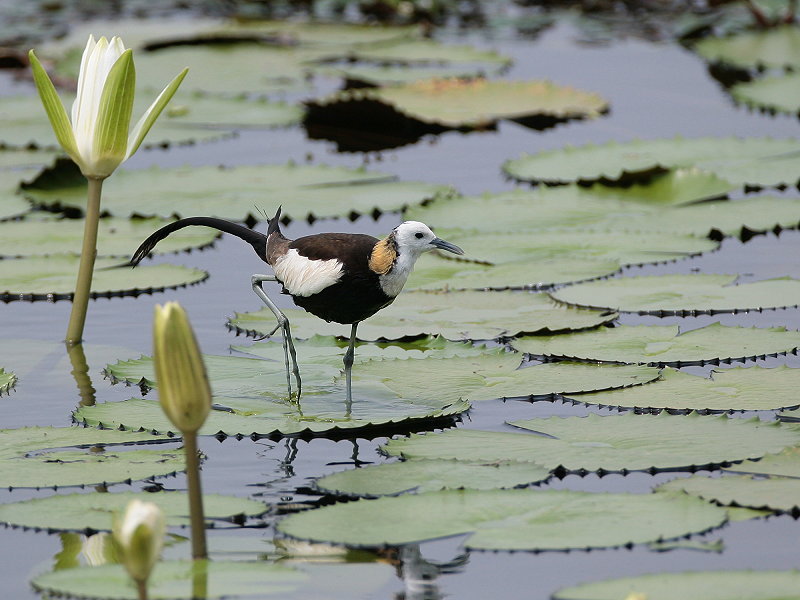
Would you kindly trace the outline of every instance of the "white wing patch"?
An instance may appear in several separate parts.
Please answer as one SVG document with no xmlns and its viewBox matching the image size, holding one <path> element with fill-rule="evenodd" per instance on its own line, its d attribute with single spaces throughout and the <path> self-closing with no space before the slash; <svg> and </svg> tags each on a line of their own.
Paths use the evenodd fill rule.
<svg viewBox="0 0 800 600">
<path fill-rule="evenodd" d="M 296 249 L 290 249 L 285 255 L 277 260 L 274 267 L 276 277 L 291 295 L 305 297 L 311 296 L 338 282 L 343 274 L 343 264 L 336 259 L 322 260 L 312 260 L 299 254 Z"/>
</svg>

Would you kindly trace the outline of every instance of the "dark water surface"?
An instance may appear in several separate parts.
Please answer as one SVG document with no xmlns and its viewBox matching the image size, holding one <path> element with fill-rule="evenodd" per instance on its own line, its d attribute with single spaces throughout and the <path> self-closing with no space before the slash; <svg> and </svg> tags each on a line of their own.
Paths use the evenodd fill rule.
<svg viewBox="0 0 800 600">
<path fill-rule="evenodd" d="M 734 106 L 697 57 L 676 45 L 626 41 L 599 47 L 576 44 L 573 30 L 562 24 L 534 41 L 507 38 L 491 40 L 477 34 L 457 38 L 509 54 L 516 60 L 508 79 L 545 78 L 599 93 L 611 101 L 611 114 L 591 122 L 573 122 L 540 133 L 512 123 L 501 123 L 497 131 L 470 134 L 450 133 L 425 139 L 414 145 L 377 154 L 337 154 L 331 142 L 308 140 L 302 128 L 244 133 L 235 139 L 164 151 L 141 151 L 125 166 L 218 165 L 305 162 L 309 153 L 315 163 L 368 167 L 396 174 L 403 179 L 452 184 L 466 195 L 513 188 L 499 170 L 503 161 L 521 154 L 571 145 L 675 136 L 798 136 L 798 120 L 790 117 L 769 118 Z M 708 569 L 760 568 L 797 568 L 800 527 L 789 515 L 731 524 L 702 536 L 702 540 L 725 540 L 721 554 L 683 549 L 657 553 L 639 545 L 633 549 L 561 553 L 470 553 L 462 565 L 425 587 L 391 576 L 383 587 L 362 598 L 451 598 L 521 597 L 544 600 L 563 585 L 640 573 Z M 222 239 L 213 250 L 155 259 L 206 269 L 212 275 L 206 283 L 188 289 L 132 299 L 99 300 L 91 303 L 86 335 L 91 374 L 99 401 L 120 400 L 138 394 L 136 389 L 110 385 L 100 372 L 107 362 L 150 352 L 153 305 L 176 299 L 188 310 L 205 353 L 226 354 L 231 343 L 244 343 L 225 330 L 224 319 L 235 311 L 254 311 L 262 306 L 250 289 L 250 274 L 265 270 L 250 248 L 236 239 Z M 1 398 L 3 428 L 37 425 L 67 426 L 79 396 L 61 345 L 70 304 L 16 303 L 0 306 L 0 364 L 18 372 L 21 382 L 10 396 Z M 203 473 L 205 491 L 257 497 L 271 504 L 309 500 L 299 490 L 313 478 L 352 466 L 354 449 L 361 461 L 380 462 L 376 448 L 384 439 L 348 441 L 259 441 L 204 438 L 200 448 L 208 456 Z M 753 238 L 748 243 L 727 239 L 719 252 L 678 263 L 627 270 L 629 274 L 691 271 L 745 274 L 749 280 L 785 275 L 800 277 L 800 234 L 790 231 Z M 35 599 L 27 581 L 32 574 L 49 569 L 60 546 L 59 536 L 7 529 L 0 531 L 0 599 Z M 586 414 L 587 408 L 559 402 L 478 402 L 462 426 L 502 431 L 504 421 L 537 416 Z M 746 315 L 686 318 L 623 317 L 623 323 L 678 324 L 690 329 L 718 320 L 728 324 L 800 328 L 798 309 Z M 557 488 L 644 493 L 676 474 L 569 477 L 550 485 Z M 358 231 L 382 235 L 402 220 L 399 214 L 386 214 L 377 221 L 364 217 L 352 223 L 345 220 L 291 223 L 284 231 L 289 237 L 323 231 Z M 450 561 L 462 554 L 461 537 L 421 544 L 421 556 L 430 561 Z M 53 351 L 19 367 L 17 345 L 7 341 L 22 338 L 53 342 Z M 62 492 L 0 491 L 0 502 L 10 502 Z M 243 530 L 234 535 L 271 541 L 274 532 L 271 528 Z M 796 356 L 759 362 L 800 366 Z M 272 212 L 281 199 L 264 197 L 262 208 Z M 332 592 L 317 595 L 321 598 L 353 598 L 353 594 Z M 164 480 L 167 487 L 184 488 L 180 477 Z M 0 87 L 11 85 L 3 78 Z"/>
</svg>

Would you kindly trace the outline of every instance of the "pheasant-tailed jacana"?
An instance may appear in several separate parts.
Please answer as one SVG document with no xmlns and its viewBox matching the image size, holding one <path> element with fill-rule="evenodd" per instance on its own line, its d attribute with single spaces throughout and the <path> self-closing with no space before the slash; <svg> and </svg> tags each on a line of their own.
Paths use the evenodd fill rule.
<svg viewBox="0 0 800 600">
<path fill-rule="evenodd" d="M 288 390 L 291 398 L 290 358 L 299 398 L 302 386 L 288 319 L 263 290 L 262 282 L 276 281 L 283 285 L 282 292 L 291 295 L 296 305 L 325 320 L 351 325 L 349 345 L 344 357 L 347 399 L 351 400 L 352 365 L 358 324 L 393 302 L 402 289 L 416 261 L 422 253 L 436 249 L 463 254 L 460 248 L 439 238 L 423 222 L 407 221 L 394 228 L 388 236 L 382 240 L 363 234 L 337 233 L 322 233 L 289 240 L 280 231 L 280 207 L 269 223 L 266 235 L 235 223 L 213 217 L 191 217 L 178 220 L 156 231 L 143 242 L 129 261 L 134 266 L 149 254 L 158 242 L 176 230 L 189 226 L 207 226 L 234 235 L 251 244 L 260 258 L 273 268 L 275 275 L 252 275 L 252 288 L 277 318 L 277 324 L 270 334 L 282 328 Z"/>
</svg>

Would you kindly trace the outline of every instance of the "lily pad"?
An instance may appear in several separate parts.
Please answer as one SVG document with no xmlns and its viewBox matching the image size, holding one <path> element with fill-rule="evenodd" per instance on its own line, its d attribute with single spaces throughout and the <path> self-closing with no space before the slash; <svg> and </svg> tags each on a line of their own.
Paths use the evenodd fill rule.
<svg viewBox="0 0 800 600">
<path fill-rule="evenodd" d="M 0 257 L 45 256 L 57 254 L 80 254 L 83 237 L 84 221 L 79 219 L 31 218 L 22 221 L 4 222 L 0 223 Z M 144 219 L 133 219 L 109 217 L 99 221 L 98 238 L 98 256 L 107 257 L 129 257 L 132 249 L 157 229 L 167 224 L 166 220 L 154 218 Z M 176 232 L 165 239 L 155 249 L 155 253 L 169 253 L 206 247 L 212 244 L 221 234 L 208 228 L 187 228 Z"/>
<path fill-rule="evenodd" d="M 764 30 L 744 32 L 729 37 L 709 37 L 702 40 L 693 47 L 695 51 L 708 62 L 722 63 L 743 69 L 772 68 L 800 68 L 800 31 L 793 24 Z"/>
<path fill-rule="evenodd" d="M 262 560 L 254 561 L 222 560 L 202 561 L 169 560 L 158 562 L 148 582 L 148 594 L 151 599 L 189 600 L 197 596 L 196 583 L 201 579 L 204 584 L 202 595 L 206 600 L 252 596 L 257 589 L 259 597 L 284 598 L 288 596 L 307 597 L 317 596 L 324 590 L 338 589 L 343 581 L 347 581 L 347 590 L 360 595 L 365 595 L 386 585 L 393 573 L 390 566 L 377 563 L 357 564 L 304 564 L 288 566 Z M 138 596 L 127 573 L 121 565 L 101 565 L 97 566 L 58 570 L 37 576 L 32 582 L 33 588 L 48 595 L 103 600 L 137 600 Z"/>
<path fill-rule="evenodd" d="M 68 255 L 54 255 L 46 257 L 32 257 L 0 260 L 0 298 L 7 302 L 14 300 L 49 300 L 72 299 L 80 257 Z M 208 274 L 200 270 L 174 265 L 162 264 L 131 269 L 128 265 L 120 265 L 119 259 L 101 258 L 96 261 L 91 294 L 92 298 L 134 295 L 184 287 L 198 283 L 207 278 Z"/>
<path fill-rule="evenodd" d="M 461 461 L 435 460 L 417 460 L 389 463 L 335 473 L 316 480 L 315 487 L 327 494 L 370 497 L 401 494 L 407 492 L 419 493 L 451 489 L 490 489 L 518 487 L 543 481 L 550 476 L 549 470 L 531 463 L 473 463 Z"/>
<path fill-rule="evenodd" d="M 396 545 L 471 533 L 464 544 L 467 548 L 493 550 L 556 550 L 602 548 L 673 538 L 716 527 L 726 520 L 724 510 L 685 496 L 662 497 L 658 494 L 596 494 L 572 491 L 500 490 L 463 490 L 433 492 L 337 504 L 292 515 L 279 522 L 277 530 L 291 537 L 359 546 Z"/>
<path fill-rule="evenodd" d="M 324 111 L 334 111 L 340 116 L 350 103 L 362 114 L 369 111 L 377 116 L 388 108 L 406 119 L 436 128 L 453 129 L 483 129 L 494 125 L 500 119 L 521 120 L 536 117 L 561 121 L 579 118 L 594 118 L 608 111 L 608 103 L 598 95 L 545 81 L 490 81 L 483 79 L 466 80 L 458 79 L 432 79 L 400 85 L 345 91 L 311 104 L 311 118 L 316 119 Z"/>
<path fill-rule="evenodd" d="M 763 478 L 746 475 L 711 477 L 696 476 L 672 480 L 656 488 L 659 492 L 669 492 L 682 491 L 689 495 L 699 497 L 707 501 L 725 506 L 730 505 L 758 509 L 769 509 L 782 512 L 791 512 L 800 509 L 800 479 L 792 478 Z"/>
<path fill-rule="evenodd" d="M 32 169 L 24 170 L 0 170 L 0 221 L 19 217 L 30 210 L 30 205 L 20 193 L 20 183 L 24 180 L 28 179 L 34 176 L 37 171 Z M 0 152 L 0 156 L 7 153 Z"/>
<path fill-rule="evenodd" d="M 688 139 L 678 138 L 570 147 L 528 155 L 506 162 L 503 167 L 504 171 L 516 179 L 554 184 L 573 182 L 588 183 L 598 181 L 606 183 L 622 183 L 649 178 L 675 168 L 695 167 L 738 185 L 776 186 L 782 184 L 791 185 L 798 181 L 797 171 L 800 164 L 800 154 L 797 150 L 797 141 L 766 138 L 704 138 Z"/>
<path fill-rule="evenodd" d="M 724 416 L 676 415 L 639 415 L 628 413 L 620 416 L 555 417 L 517 421 L 510 424 L 542 435 L 458 429 L 437 434 L 413 435 L 408 438 L 390 440 L 383 448 L 388 454 L 408 459 L 455 459 L 469 461 L 515 461 L 534 462 L 550 469 L 561 467 L 569 471 L 612 471 L 661 470 L 716 465 L 732 461 L 760 457 L 797 444 L 800 434 L 797 428 L 759 421 L 728 418 Z"/>
<path fill-rule="evenodd" d="M 492 50 L 486 50 L 467 45 L 444 44 L 435 40 L 427 39 L 410 39 L 390 43 L 363 45 L 348 52 L 347 57 L 351 60 L 384 64 L 399 64 L 410 66 L 419 64 L 474 63 L 488 63 L 504 67 L 510 66 L 512 58 L 502 55 Z"/>
<path fill-rule="evenodd" d="M 705 600 L 731 600 L 736 597 L 745 600 L 799 600 L 800 596 L 797 591 L 800 584 L 800 571 L 726 571 L 705 571 L 681 573 L 664 573 L 632 577 L 582 584 L 559 590 L 553 596 L 553 600 L 612 600 L 642 598 L 649 600 L 680 600 L 688 598 L 701 598 Z"/>
<path fill-rule="evenodd" d="M 18 149 L 11 149 L 5 148 L 0 150 L 0 169 L 4 170 L 24 168 L 40 168 L 53 162 L 58 153 L 54 150 Z"/>
<path fill-rule="evenodd" d="M 435 78 L 439 79 L 452 78 L 469 78 L 484 77 L 491 73 L 502 69 L 503 65 L 494 65 L 483 63 L 458 63 L 405 65 L 356 63 L 345 62 L 319 66 L 314 69 L 315 73 L 340 77 L 346 79 L 346 85 L 350 87 L 372 87 L 402 85 Z"/>
<path fill-rule="evenodd" d="M 411 359 L 393 362 L 378 360 L 367 362 L 352 374 L 357 381 L 378 382 L 404 396 L 455 401 L 460 398 L 468 398 L 473 401 L 515 397 L 537 397 L 621 388 L 646 383 L 658 377 L 658 370 L 648 367 L 625 365 L 597 365 L 560 362 L 519 368 L 521 357 L 517 354 L 498 351 L 488 352 L 481 356 L 434 359 Z"/>
<path fill-rule="evenodd" d="M 0 396 L 4 393 L 9 393 L 12 388 L 16 385 L 17 379 L 16 375 L 12 372 L 6 371 L 0 366 Z"/>
<path fill-rule="evenodd" d="M 767 77 L 749 82 L 737 84 L 731 88 L 730 93 L 736 101 L 752 107 L 774 111 L 795 114 L 800 112 L 800 74 L 793 73 L 780 76 Z"/>
<path fill-rule="evenodd" d="M 787 367 L 765 368 L 755 366 L 747 368 L 737 368 L 713 371 L 708 379 L 669 368 L 663 370 L 659 379 L 650 385 L 598 393 L 585 394 L 575 398 L 581 402 L 606 406 L 633 408 L 640 410 L 689 410 L 715 412 L 762 410 L 773 410 L 800 405 L 796 390 L 800 385 L 800 370 Z"/>
<path fill-rule="evenodd" d="M 794 447 L 786 449 L 778 454 L 772 454 L 764 457 L 756 461 L 745 461 L 724 469 L 731 472 L 765 475 L 779 477 L 785 477 L 800 478 L 800 447 Z"/>
<path fill-rule="evenodd" d="M 292 218 L 345 216 L 352 213 L 367 214 L 377 210 L 394 210 L 452 193 L 452 189 L 446 186 L 421 183 L 396 181 L 392 175 L 338 167 L 286 164 L 229 168 L 205 167 L 153 168 L 138 170 L 118 170 L 104 187 L 103 211 L 114 216 L 159 216 L 163 217 L 209 215 L 240 221 L 258 217 L 255 206 L 274 211 L 275 206 L 264 207 L 265 198 L 280 198 L 284 214 Z M 86 196 L 85 182 L 79 180 L 70 185 L 60 187 L 36 182 L 25 188 L 24 194 L 36 204 L 51 208 L 83 210 Z M 162 200 L 166 197 L 171 198 L 168 204 Z"/>
<path fill-rule="evenodd" d="M 542 294 L 503 292 L 490 293 L 465 291 L 434 293 L 401 293 L 394 303 L 359 325 L 358 334 L 360 340 L 395 339 L 425 335 L 441 335 L 449 339 L 495 339 L 499 337 L 512 337 L 523 333 L 542 334 L 589 328 L 614 320 L 617 314 L 570 309 L 558 305 Z M 347 326 L 325 322 L 302 310 L 284 310 L 292 325 L 293 333 L 300 337 L 310 337 L 315 334 L 328 335 L 350 335 Z M 267 335 L 275 326 L 274 315 L 265 308 L 251 313 L 236 313 L 228 322 L 229 327 L 249 335 Z"/>
<path fill-rule="evenodd" d="M 0 482 L 9 488 L 35 488 L 77 486 L 126 482 L 173 474 L 184 469 L 183 452 L 173 448 L 166 450 L 142 449 L 131 449 L 127 447 L 138 442 L 152 442 L 160 439 L 148 434 L 132 434 L 127 432 L 109 431 L 86 428 L 62 428 L 31 427 L 0 431 Z"/>
<path fill-rule="evenodd" d="M 734 285 L 738 276 L 710 274 L 679 274 L 620 278 L 572 285 L 550 293 L 554 299 L 574 306 L 646 314 L 710 314 L 793 307 L 800 304 L 800 281 L 790 278 L 778 278 Z"/>
<path fill-rule="evenodd" d="M 656 366 L 677 366 L 693 364 L 717 363 L 723 361 L 742 360 L 759 356 L 783 354 L 794 351 L 800 344 L 800 332 L 788 331 L 782 327 L 764 329 L 726 326 L 716 323 L 704 327 L 681 332 L 679 326 L 621 326 L 555 336 L 533 336 L 513 340 L 513 346 L 518 350 L 536 356 L 594 361 L 645 364 Z"/>
<path fill-rule="evenodd" d="M 283 102 L 276 102 L 263 99 L 225 98 L 196 93 L 178 93 L 173 98 L 167 108 L 162 114 L 153 129 L 157 136 L 161 126 L 181 126 L 185 127 L 196 126 L 212 127 L 222 129 L 252 129 L 282 127 L 298 124 L 303 118 L 303 108 Z"/>
<path fill-rule="evenodd" d="M 0 505 L 0 522 L 12 526 L 51 531 L 107 531 L 111 529 L 113 512 L 122 512 L 132 499 L 142 499 L 142 492 L 126 492 L 122 493 L 98 493 L 59 495 Z M 206 522 L 220 525 L 226 522 L 233 524 L 247 516 L 259 516 L 269 508 L 264 503 L 244 498 L 206 493 L 203 498 Z M 164 511 L 168 526 L 189 526 L 188 497 L 184 492 L 159 492 L 146 495 L 147 500 L 158 505 Z"/>
</svg>

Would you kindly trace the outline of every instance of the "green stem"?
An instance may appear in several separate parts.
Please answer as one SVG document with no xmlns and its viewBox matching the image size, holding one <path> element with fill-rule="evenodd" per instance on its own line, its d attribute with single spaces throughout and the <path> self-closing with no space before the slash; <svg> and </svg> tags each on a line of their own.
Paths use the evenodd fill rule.
<svg viewBox="0 0 800 600">
<path fill-rule="evenodd" d="M 136 580 L 137 589 L 138 595 L 138 600 L 148 600 L 147 580 Z"/>
<path fill-rule="evenodd" d="M 200 467 L 196 432 L 187 433 L 183 432 L 186 463 L 186 469 L 190 514 L 192 551 L 193 559 L 207 559 L 204 515 L 200 474 Z"/>
<path fill-rule="evenodd" d="M 96 246 L 99 221 L 102 183 L 102 179 L 88 178 L 88 198 L 85 218 L 83 242 L 81 253 L 79 269 L 66 338 L 67 345 L 79 344 L 82 340 L 95 261 L 97 251 Z"/>
</svg>

